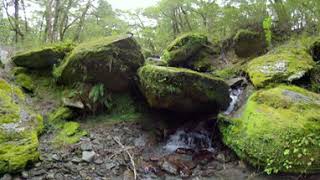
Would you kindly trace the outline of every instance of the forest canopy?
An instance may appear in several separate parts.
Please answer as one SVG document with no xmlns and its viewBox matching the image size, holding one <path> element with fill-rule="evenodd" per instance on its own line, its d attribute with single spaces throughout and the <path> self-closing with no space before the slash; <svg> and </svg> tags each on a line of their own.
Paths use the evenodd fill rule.
<svg viewBox="0 0 320 180">
<path fill-rule="evenodd" d="M 268 28 L 270 32 L 265 36 L 275 35 L 279 35 L 283 38 L 293 33 L 303 33 L 316 34 L 319 28 L 320 10 L 320 1 L 298 0 L 227 0 L 223 1 L 213 0 L 160 0 L 156 5 L 142 9 L 128 10 L 123 10 L 113 9 L 110 3 L 106 0 L 2 0 L 0 6 L 0 34 L 0 44 L 17 44 L 23 47 L 34 46 L 61 41 L 74 41 L 79 42 L 96 38 L 132 32 L 143 48 L 151 51 L 155 54 L 159 54 L 171 41 L 181 34 L 188 32 L 198 32 L 207 35 L 211 41 L 218 41 L 225 40 L 234 36 L 239 29 L 251 29 L 255 31 L 264 31 Z"/>
</svg>

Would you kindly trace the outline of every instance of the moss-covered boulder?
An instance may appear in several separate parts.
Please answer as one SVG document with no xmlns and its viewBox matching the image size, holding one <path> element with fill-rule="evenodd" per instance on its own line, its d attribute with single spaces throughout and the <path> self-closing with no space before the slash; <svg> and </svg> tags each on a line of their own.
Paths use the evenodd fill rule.
<svg viewBox="0 0 320 180">
<path fill-rule="evenodd" d="M 211 76 L 186 69 L 180 68 L 156 66 L 152 65 L 148 65 L 143 67 L 139 70 L 140 88 L 147 100 L 150 106 L 154 108 L 163 109 L 178 112 L 215 112 L 226 109 L 228 106 L 230 101 L 229 94 L 229 86 L 222 80 Z"/>
<path fill-rule="evenodd" d="M 73 49 L 74 45 L 69 43 L 63 43 L 59 44 L 53 45 L 47 47 L 29 50 L 30 51 L 25 51 L 17 53 L 14 57 L 12 57 L 13 62 L 18 66 L 24 67 L 32 69 L 45 69 L 52 68 L 54 64 L 57 64 L 62 61 L 67 54 Z"/>
<path fill-rule="evenodd" d="M 38 160 L 39 158 L 38 146 L 39 146 L 38 138 L 38 134 L 42 132 L 43 126 L 43 120 L 41 116 L 34 113 L 28 109 L 24 102 L 25 100 L 24 95 L 20 89 L 7 83 L 4 79 L 0 79 L 0 174 L 16 172 L 22 170 L 29 164 Z"/>
<path fill-rule="evenodd" d="M 290 82 L 297 80 L 301 78 L 308 72 L 312 69 L 315 64 L 311 57 L 304 49 L 298 48 L 280 48 L 266 55 L 257 58 L 252 60 L 248 65 L 246 71 L 249 75 L 252 82 L 256 87 L 263 87 L 269 84 L 269 83 Z"/>
<path fill-rule="evenodd" d="M 126 91 L 136 74 L 138 68 L 144 64 L 144 58 L 140 50 L 141 48 L 134 39 L 126 36 L 114 36 L 101 39 L 97 41 L 83 43 L 76 47 L 63 64 L 54 71 L 55 76 L 57 76 L 62 83 L 71 84 L 79 82 L 83 82 L 93 84 L 97 84 L 101 83 L 104 84 L 105 88 L 112 91 Z"/>
<path fill-rule="evenodd" d="M 320 61 L 320 38 L 316 38 L 318 39 L 314 40 L 310 47 L 310 53 L 312 56 L 315 62 L 316 60 L 317 62 Z"/>
<path fill-rule="evenodd" d="M 209 71 L 213 69 L 216 60 L 215 55 L 219 54 L 220 50 L 218 46 L 211 44 L 206 36 L 199 34 L 189 33 L 181 36 L 174 40 L 166 49 L 163 54 L 161 58 L 166 61 L 169 66 L 176 67 L 182 67 L 191 69 L 196 71 L 203 72 Z"/>
<path fill-rule="evenodd" d="M 320 64 L 317 65 L 312 69 L 310 74 L 311 80 L 311 87 L 314 92 L 320 93 Z"/>
<path fill-rule="evenodd" d="M 238 57 L 246 58 L 247 57 L 252 57 L 257 56 L 265 52 L 267 47 L 267 42 L 266 44 L 265 38 L 263 33 L 256 32 L 248 30 L 240 29 L 234 37 L 234 46 L 235 52 Z"/>
<path fill-rule="evenodd" d="M 288 173 L 307 173 L 320 172 L 320 95 L 313 93 L 301 88 L 293 86 L 286 86 L 282 85 L 272 89 L 259 91 L 253 94 L 249 99 L 240 118 L 220 122 L 220 128 L 223 135 L 223 141 L 236 152 L 238 156 L 255 166 L 264 167 L 267 173 L 287 172 Z"/>
</svg>

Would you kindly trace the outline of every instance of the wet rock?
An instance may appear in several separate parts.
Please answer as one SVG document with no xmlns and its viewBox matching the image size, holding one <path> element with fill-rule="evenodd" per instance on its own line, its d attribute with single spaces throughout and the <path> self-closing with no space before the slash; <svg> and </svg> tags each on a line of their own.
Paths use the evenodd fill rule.
<svg viewBox="0 0 320 180">
<path fill-rule="evenodd" d="M 173 164 L 171 164 L 171 163 L 167 161 L 163 161 L 160 165 L 161 169 L 170 174 L 177 175 L 178 175 L 178 171 L 177 167 Z"/>
<path fill-rule="evenodd" d="M 154 108 L 160 109 L 164 109 L 177 112 L 212 112 L 213 109 L 218 110 L 224 110 L 228 107 L 231 100 L 229 96 L 229 87 L 223 80 L 201 73 L 185 69 L 179 68 L 165 67 L 148 65 L 143 67 L 139 70 L 140 84 L 140 88 L 147 100 L 149 105 Z"/>
<path fill-rule="evenodd" d="M 136 74 L 137 69 L 144 64 L 144 57 L 140 51 L 141 49 L 137 42 L 133 38 L 126 35 L 121 36 L 116 36 L 108 37 L 90 42 L 86 42 L 77 46 L 63 64 L 56 69 L 54 73 L 56 77 L 58 77 L 59 81 L 66 84 L 72 84 L 79 82 L 98 84 L 100 83 L 104 85 L 105 89 L 112 91 L 122 92 L 128 90 L 129 87 Z"/>
<path fill-rule="evenodd" d="M 113 161 L 109 160 L 109 161 L 105 163 L 105 166 L 107 170 L 110 170 L 117 166 L 117 165 L 118 164 Z"/>
<path fill-rule="evenodd" d="M 101 158 L 95 158 L 94 163 L 98 165 L 100 165 L 104 163 L 103 159 Z"/>
<path fill-rule="evenodd" d="M 92 162 L 96 154 L 94 151 L 83 151 L 82 154 L 82 160 L 89 163 Z"/>
<path fill-rule="evenodd" d="M 231 87 L 229 88 L 234 88 L 243 87 L 247 86 L 248 83 L 246 78 L 242 77 L 236 77 L 238 78 L 233 78 L 226 81 L 226 83 Z"/>
</svg>

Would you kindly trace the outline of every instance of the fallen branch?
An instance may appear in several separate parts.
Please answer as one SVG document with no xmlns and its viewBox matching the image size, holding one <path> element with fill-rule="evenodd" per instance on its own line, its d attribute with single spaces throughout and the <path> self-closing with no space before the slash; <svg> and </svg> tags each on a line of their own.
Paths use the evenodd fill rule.
<svg viewBox="0 0 320 180">
<path fill-rule="evenodd" d="M 122 148 L 122 151 L 121 150 L 118 154 L 122 152 L 125 152 L 126 152 L 126 153 L 129 157 L 132 167 L 132 170 L 134 174 L 134 180 L 138 179 L 137 178 L 137 173 L 136 169 L 133 155 L 131 155 L 131 152 L 130 154 L 129 149 L 133 149 L 131 148 L 126 147 L 119 141 L 121 140 L 117 137 L 112 137 L 115 142 Z"/>
</svg>

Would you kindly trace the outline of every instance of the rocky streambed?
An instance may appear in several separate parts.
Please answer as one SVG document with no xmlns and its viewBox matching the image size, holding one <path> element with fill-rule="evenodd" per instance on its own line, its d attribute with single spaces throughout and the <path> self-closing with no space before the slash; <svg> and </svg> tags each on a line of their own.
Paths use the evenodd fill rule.
<svg viewBox="0 0 320 180">
<path fill-rule="evenodd" d="M 6 146 L 0 153 L 0 173 L 3 179 L 172 179 L 318 179 L 319 151 L 319 122 L 320 97 L 316 89 L 311 89 L 317 86 L 313 71 L 317 66 L 315 61 L 304 49 L 280 47 L 266 55 L 248 60 L 244 59 L 232 65 L 223 64 L 219 56 L 219 48 L 213 44 L 203 35 L 192 34 L 181 36 L 168 46 L 160 60 L 154 61 L 145 61 L 138 44 L 132 37 L 118 36 L 79 45 L 71 44 L 61 44 L 16 54 L 13 58 L 5 63 L 5 69 L 0 69 L 1 86 L 0 95 L 0 112 L 0 130 L 21 121 L 21 110 L 28 108 L 28 119 L 32 124 L 24 126 L 24 132 L 32 134 L 32 147 L 28 146 L 29 135 L 17 133 L 13 135 L 4 131 L 0 131 L 0 149 Z M 301 78 L 309 79 L 308 83 L 300 84 Z M 32 154 L 32 158 L 15 158 L 22 156 Z M 241 52 L 245 52 L 245 47 L 241 47 Z M 279 62 L 284 65 L 278 68 Z"/>
</svg>

